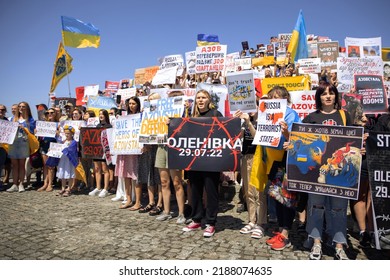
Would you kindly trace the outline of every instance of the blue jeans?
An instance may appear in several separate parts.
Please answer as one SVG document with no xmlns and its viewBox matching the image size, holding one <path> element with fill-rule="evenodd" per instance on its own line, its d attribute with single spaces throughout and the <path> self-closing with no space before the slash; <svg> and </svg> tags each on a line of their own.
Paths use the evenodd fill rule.
<svg viewBox="0 0 390 280">
<path fill-rule="evenodd" d="M 309 193 L 308 206 L 307 225 L 306 229 L 310 238 L 322 240 L 322 236 L 324 220 L 324 215 L 326 218 L 326 230 L 333 243 L 347 244 L 346 234 L 347 224 L 347 212 L 348 200 L 343 198 L 313 194 Z"/>
</svg>

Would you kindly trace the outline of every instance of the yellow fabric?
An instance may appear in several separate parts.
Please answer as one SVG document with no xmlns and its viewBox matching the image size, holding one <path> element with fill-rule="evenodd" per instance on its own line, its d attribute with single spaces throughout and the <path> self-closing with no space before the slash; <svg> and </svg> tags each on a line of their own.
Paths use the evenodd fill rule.
<svg viewBox="0 0 390 280">
<path fill-rule="evenodd" d="M 50 89 L 50 92 L 54 92 L 58 84 L 61 80 L 63 78 L 73 70 L 72 64 L 71 64 L 73 59 L 66 51 L 61 42 L 60 41 L 57 56 L 54 64 L 54 68 L 52 77 L 52 81 Z M 65 64 L 66 61 L 66 66 Z"/>
<path fill-rule="evenodd" d="M 263 94 L 265 94 L 269 92 L 274 86 L 284 86 L 289 91 L 295 91 L 310 90 L 310 83 L 311 81 L 310 76 L 306 75 L 299 75 L 301 76 L 286 77 L 282 77 L 266 78 L 262 79 L 261 84 Z"/>
<path fill-rule="evenodd" d="M 285 150 L 279 150 L 271 148 L 265 147 L 266 159 L 265 163 L 263 160 L 263 150 L 261 146 L 257 146 L 254 157 L 253 162 L 250 179 L 250 185 L 255 187 L 259 191 L 264 191 L 264 189 L 268 180 L 268 175 L 272 167 L 274 161 L 282 161 Z"/>
<path fill-rule="evenodd" d="M 293 30 L 292 36 L 289 43 L 287 53 L 289 53 L 291 54 L 290 59 L 287 63 L 296 61 L 295 60 L 295 58 L 299 42 L 299 34 L 298 30 Z"/>
<path fill-rule="evenodd" d="M 87 181 L 85 171 L 81 163 L 79 162 L 78 166 L 75 169 L 75 171 L 76 179 L 82 181 L 86 184 L 87 184 Z"/>
<path fill-rule="evenodd" d="M 87 34 L 70 32 L 66 31 L 62 31 L 64 43 L 65 46 L 70 47 L 80 48 L 93 47 L 98 48 L 100 44 L 100 36 Z"/>
<path fill-rule="evenodd" d="M 39 142 L 35 135 L 31 134 L 27 128 L 24 128 L 25 131 L 27 135 L 28 139 L 30 154 L 30 155 L 38 151 L 39 147 Z"/>
<path fill-rule="evenodd" d="M 256 66 L 270 65 L 274 65 L 275 63 L 274 57 L 270 56 L 266 56 L 268 57 L 264 57 L 252 58 L 252 65 L 253 67 Z"/>
<path fill-rule="evenodd" d="M 340 113 L 343 123 L 343 125 L 346 126 L 346 115 L 344 110 L 340 110 L 339 109 Z"/>
<path fill-rule="evenodd" d="M 8 154 L 9 146 L 9 145 L 5 143 L 1 143 L 0 146 L 1 148 L 5 149 L 5 150 Z"/>
</svg>

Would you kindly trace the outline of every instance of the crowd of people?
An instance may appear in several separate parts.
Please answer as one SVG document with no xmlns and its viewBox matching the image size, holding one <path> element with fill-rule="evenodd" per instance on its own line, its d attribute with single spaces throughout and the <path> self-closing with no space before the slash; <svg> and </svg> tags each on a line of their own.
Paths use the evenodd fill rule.
<svg viewBox="0 0 390 280">
<path fill-rule="evenodd" d="M 120 209 L 126 209 L 155 217 L 160 222 L 172 219 L 176 215 L 176 222 L 183 225 L 182 230 L 186 232 L 202 229 L 202 220 L 204 225 L 203 237 L 210 237 L 214 235 L 218 217 L 218 190 L 226 179 L 221 172 L 191 171 L 186 172 L 169 168 L 167 158 L 168 154 L 166 145 L 144 145 L 141 155 L 117 155 L 116 162 L 107 163 L 106 159 L 84 159 L 80 153 L 80 143 L 74 140 L 75 127 L 64 125 L 65 140 L 57 133 L 56 137 L 35 137 L 36 127 L 29 104 L 24 101 L 12 106 L 12 116 L 8 119 L 6 106 L 0 104 L 0 119 L 17 122 L 19 126 L 13 143 L 8 146 L 3 145 L 0 149 L 0 165 L 3 176 L 1 184 L 2 191 L 23 193 L 27 187 L 25 182 L 27 165 L 31 154 L 35 152 L 32 148 L 33 136 L 39 141 L 39 151 L 43 160 L 42 171 L 44 180 L 40 181 L 42 174 L 36 174 L 40 185 L 36 188 L 38 192 L 50 192 L 57 191 L 58 196 L 67 197 L 77 192 L 84 192 L 90 196 L 107 197 L 110 193 L 114 193 L 113 201 L 122 201 Z M 361 238 L 359 243 L 363 246 L 370 246 L 373 228 L 370 206 L 370 191 L 367 172 L 361 175 L 359 199 L 349 203 L 348 199 L 324 195 L 300 193 L 298 207 L 288 207 L 270 198 L 267 194 L 267 189 L 272 184 L 283 179 L 283 172 L 286 168 L 286 151 L 292 124 L 298 122 L 318 124 L 331 120 L 334 125 L 356 125 L 348 112 L 341 110 L 340 95 L 337 89 L 337 75 L 332 72 L 320 74 L 320 81 L 315 94 L 316 110 L 301 121 L 296 111 L 288 106 L 285 118 L 281 123 L 282 139 L 278 148 L 261 147 L 251 144 L 256 132 L 257 113 L 234 112 L 232 117 L 241 118 L 243 147 L 240 173 L 242 188 L 242 203 L 248 211 L 248 222 L 237 234 L 249 234 L 253 238 L 262 240 L 270 223 L 271 213 L 276 213 L 278 231 L 264 242 L 274 250 L 284 250 L 292 245 L 289 236 L 294 220 L 299 219 L 300 230 L 306 230 L 308 237 L 304 245 L 311 250 L 308 258 L 315 260 L 322 259 L 322 245 L 334 246 L 336 258 L 342 260 L 349 259 L 346 253 L 347 243 L 347 210 L 349 205 L 359 227 Z M 67 103 L 64 115 L 59 107 L 54 106 L 45 111 L 44 121 L 60 123 L 65 120 L 74 120 L 83 121 L 83 126 L 87 125 L 88 118 L 95 117 L 95 112 L 83 107 Z M 99 120 L 97 127 L 106 128 L 112 127 L 112 120 L 124 114 L 136 114 L 141 112 L 140 98 L 133 96 L 121 106 L 107 110 L 101 109 L 98 116 Z M 196 92 L 194 104 L 188 115 L 192 117 L 219 117 L 224 115 L 217 110 L 209 92 L 203 89 Z M 219 73 L 207 73 L 196 77 L 184 74 L 171 88 L 192 88 L 201 83 L 225 83 L 224 77 Z M 365 116 L 361 124 L 367 129 L 390 131 L 388 114 L 378 119 L 373 116 Z M 286 99 L 291 106 L 290 94 L 285 87 L 276 86 L 266 94 L 258 95 L 256 99 Z M 296 68 L 291 64 L 277 70 L 266 67 L 262 69 L 265 77 L 297 75 Z M 64 144 L 61 158 L 53 158 L 47 155 L 51 142 L 59 142 Z M 171 210 L 171 189 L 175 194 L 179 212 L 174 214 Z M 136 90 L 139 96 L 148 95 L 151 84 Z M 261 171 L 256 163 L 259 159 L 266 159 L 267 164 Z M 79 164 L 83 166 L 86 181 L 78 175 Z M 147 204 L 143 206 L 142 191 L 147 191 Z M 228 180 L 235 182 L 237 174 L 229 173 Z M 148 100 L 160 97 L 150 93 Z M 362 173 L 368 169 L 363 166 Z"/>
</svg>

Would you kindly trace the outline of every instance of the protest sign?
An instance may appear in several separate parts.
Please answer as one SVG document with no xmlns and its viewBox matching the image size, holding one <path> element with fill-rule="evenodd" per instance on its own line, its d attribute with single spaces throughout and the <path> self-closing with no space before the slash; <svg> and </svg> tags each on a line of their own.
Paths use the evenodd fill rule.
<svg viewBox="0 0 390 280">
<path fill-rule="evenodd" d="M 104 155 L 103 147 L 101 141 L 101 132 L 106 129 L 104 128 L 100 128 L 84 127 L 80 129 L 80 134 L 81 154 L 82 158 L 99 159 L 103 159 L 103 153 Z"/>
<path fill-rule="evenodd" d="M 241 140 L 241 130 L 240 119 L 236 118 L 222 118 L 212 117 L 208 118 L 172 118 L 169 127 L 168 156 L 168 168 L 175 169 L 199 171 L 237 171 L 240 167 L 240 158 L 242 145 Z"/>
<path fill-rule="evenodd" d="M 167 118 L 179 117 L 183 117 L 184 107 L 184 96 L 178 96 L 172 97 L 159 99 L 155 100 L 151 100 L 146 104 L 144 106 L 144 110 L 142 116 L 141 129 L 139 135 L 139 142 L 142 143 L 157 144 L 161 144 L 166 143 L 167 139 L 168 127 L 166 123 Z"/>
<path fill-rule="evenodd" d="M 261 84 L 263 94 L 265 94 L 269 92 L 274 86 L 283 86 L 289 91 L 309 90 L 310 88 L 310 80 L 309 76 L 295 76 L 293 77 L 280 77 L 266 78 L 262 79 Z"/>
<path fill-rule="evenodd" d="M 294 123 L 290 135 L 287 159 L 288 189 L 294 191 L 298 191 L 338 197 L 356 200 L 358 198 L 361 163 L 362 160 L 361 151 L 363 140 L 363 127 L 330 126 L 311 124 L 302 124 Z"/>
<path fill-rule="evenodd" d="M 336 40 L 335 42 L 318 42 L 317 44 L 318 52 L 318 56 L 321 60 L 321 69 L 325 70 L 326 69 L 330 70 L 331 69 L 336 69 L 337 67 L 337 58 L 339 55 L 339 44 Z"/>
<path fill-rule="evenodd" d="M 315 101 L 315 90 L 305 90 L 303 91 L 294 91 L 290 92 L 291 100 L 291 108 L 295 110 L 298 114 L 301 119 L 303 119 L 310 113 L 316 110 Z"/>
<path fill-rule="evenodd" d="M 61 109 L 62 115 L 65 115 L 66 113 L 65 105 L 68 103 L 72 103 L 74 107 L 76 104 L 76 98 L 64 97 L 56 97 L 54 102 L 55 106 Z"/>
<path fill-rule="evenodd" d="M 254 80 L 254 75 L 253 71 L 240 71 L 242 72 L 228 73 L 226 78 L 227 82 L 229 97 L 230 113 L 240 110 L 243 112 L 256 112 L 256 94 Z"/>
<path fill-rule="evenodd" d="M 17 122 L 8 121 L 4 120 L 0 120 L 0 143 L 13 144 L 18 129 L 19 123 Z"/>
<path fill-rule="evenodd" d="M 337 57 L 337 76 L 339 84 L 352 85 L 354 81 L 353 77 L 356 74 L 383 75 L 383 63 L 381 57 L 367 57 L 363 58 L 353 57 Z"/>
<path fill-rule="evenodd" d="M 350 57 L 364 57 L 377 56 L 381 56 L 381 37 L 365 38 L 358 38 L 346 37 L 345 42 L 345 44 L 347 52 L 347 56 Z"/>
<path fill-rule="evenodd" d="M 87 122 L 87 126 L 90 127 L 96 127 L 100 122 L 99 117 L 92 117 L 88 118 Z"/>
<path fill-rule="evenodd" d="M 160 69 L 157 72 L 152 81 L 152 85 L 174 84 L 175 84 L 176 80 L 177 70 L 177 65 L 176 67 Z"/>
<path fill-rule="evenodd" d="M 287 100 L 285 99 L 274 99 L 270 100 L 260 100 L 259 104 L 257 124 L 256 133 L 252 144 L 273 147 L 278 147 L 281 137 L 281 130 L 280 121 L 284 120 L 285 112 L 286 114 Z"/>
<path fill-rule="evenodd" d="M 178 55 L 170 55 L 159 59 L 160 64 L 159 69 L 162 70 L 162 69 L 175 68 L 177 69 L 177 73 L 176 74 L 177 76 L 181 76 L 183 72 L 184 66 L 184 60 L 182 55 L 180 54 L 176 54 Z"/>
<path fill-rule="evenodd" d="M 68 120 L 64 120 L 66 121 L 61 121 L 59 125 L 59 131 L 62 141 L 66 141 L 66 137 L 63 129 L 65 125 L 67 125 L 72 127 L 76 130 L 75 131 L 73 138 L 75 141 L 79 142 L 80 128 L 83 126 L 85 126 L 86 122 L 82 120 L 76 121 Z M 96 126 L 95 124 L 94 126 Z"/>
<path fill-rule="evenodd" d="M 299 59 L 298 62 L 299 66 L 298 70 L 300 75 L 306 74 L 321 73 L 321 59 L 319 58 L 310 58 L 306 59 Z M 336 67 L 336 62 L 335 65 Z"/>
<path fill-rule="evenodd" d="M 40 121 L 36 121 L 36 131 L 35 136 L 40 137 L 55 137 L 57 130 L 58 123 L 56 122 Z"/>
<path fill-rule="evenodd" d="M 61 143 L 59 143 L 51 142 L 49 148 L 47 155 L 48 156 L 55 158 L 61 158 L 63 154 L 62 151 L 65 147 L 65 145 Z"/>
<path fill-rule="evenodd" d="M 210 45 L 206 46 L 196 47 L 196 65 L 195 67 L 196 73 L 215 72 L 223 71 L 224 69 L 227 49 L 227 45 Z"/>
<path fill-rule="evenodd" d="M 95 112 L 96 116 L 99 116 L 99 111 L 102 109 L 104 109 L 108 111 L 112 108 L 115 107 L 116 109 L 117 105 L 114 98 L 103 96 L 90 96 L 88 99 L 87 105 L 87 109 L 89 110 L 93 110 Z"/>
<path fill-rule="evenodd" d="M 356 89 L 358 95 L 362 96 L 362 104 L 364 113 L 366 114 L 387 113 L 388 104 L 387 95 L 385 90 L 383 81 L 383 77 L 379 75 L 355 75 L 354 78 L 355 89 Z"/>
<path fill-rule="evenodd" d="M 192 52 L 187 52 L 185 53 L 186 65 L 186 70 L 187 74 L 191 75 L 196 73 L 195 69 L 196 63 L 196 52 L 194 51 L 190 51 Z"/>
<path fill-rule="evenodd" d="M 113 136 L 113 144 L 112 153 L 117 155 L 136 154 L 142 154 L 141 150 L 143 145 L 139 143 L 139 136 L 141 124 L 141 114 L 130 114 L 130 115 L 118 117 L 114 123 Z"/>
<path fill-rule="evenodd" d="M 376 249 L 390 249 L 390 173 L 389 169 L 390 155 L 390 132 L 376 132 L 370 131 L 369 136 L 366 141 L 367 161 L 372 198 L 374 222 L 375 236 Z"/>
</svg>

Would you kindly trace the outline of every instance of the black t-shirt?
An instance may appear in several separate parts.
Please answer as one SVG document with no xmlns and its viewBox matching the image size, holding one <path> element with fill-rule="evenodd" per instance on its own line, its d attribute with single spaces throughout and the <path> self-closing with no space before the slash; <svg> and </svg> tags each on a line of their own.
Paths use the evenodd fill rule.
<svg viewBox="0 0 390 280">
<path fill-rule="evenodd" d="M 331 114 L 324 114 L 318 110 L 316 111 L 311 113 L 303 119 L 302 123 L 319 124 L 326 125 L 343 126 L 344 124 L 341 114 L 338 110 Z M 343 111 L 345 112 L 346 119 L 346 123 L 347 127 L 352 125 L 351 118 L 347 111 Z"/>
<path fill-rule="evenodd" d="M 199 117 L 223 117 L 222 113 L 221 113 L 216 109 L 211 109 L 205 112 L 201 113 L 200 113 Z"/>
</svg>

